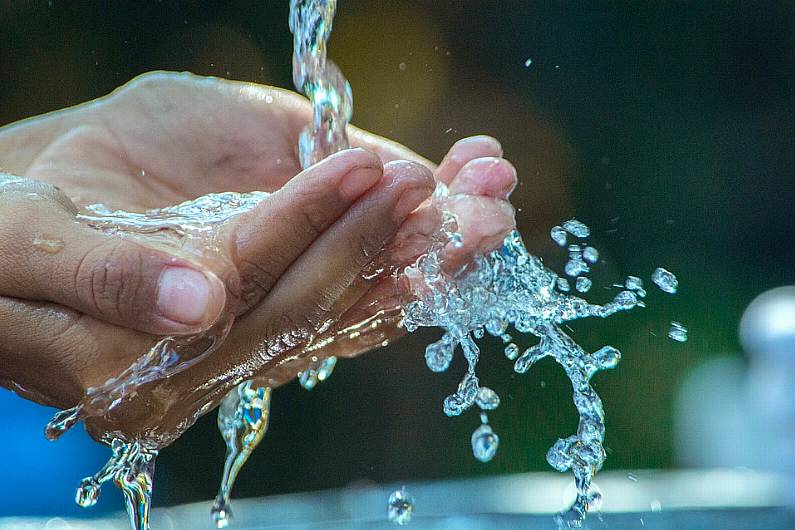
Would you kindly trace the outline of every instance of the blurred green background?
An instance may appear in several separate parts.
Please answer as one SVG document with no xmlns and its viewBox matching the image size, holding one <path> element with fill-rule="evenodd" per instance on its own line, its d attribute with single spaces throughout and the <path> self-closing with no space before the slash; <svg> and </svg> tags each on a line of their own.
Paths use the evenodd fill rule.
<svg viewBox="0 0 795 530">
<path fill-rule="evenodd" d="M 635 273 L 647 280 L 655 267 L 664 266 L 679 276 L 681 293 L 673 298 L 651 291 L 648 309 L 602 321 L 577 322 L 574 337 L 588 349 L 612 343 L 625 354 L 619 368 L 594 380 L 606 408 L 608 458 L 605 469 L 673 467 L 673 398 L 687 371 L 715 354 L 740 354 L 736 330 L 741 312 L 754 296 L 772 287 L 795 283 L 795 132 L 795 4 L 788 0 L 776 2 L 653 1 L 340 0 L 329 52 L 349 78 L 354 92 L 354 124 L 398 140 L 437 161 L 458 138 L 480 132 L 498 137 L 521 179 L 512 200 L 527 247 L 560 272 L 566 255 L 548 239 L 549 227 L 574 215 L 592 227 L 592 240 L 608 263 L 596 269 L 591 300 L 606 301 L 615 293 L 602 288 Z M 469 437 L 479 422 L 474 412 L 450 420 L 442 414 L 442 399 L 453 390 L 464 368 L 459 358 L 446 374 L 432 374 L 425 366 L 422 349 L 439 334 L 428 330 L 357 359 L 340 362 L 332 379 L 308 393 L 294 383 L 274 393 L 271 429 L 235 486 L 236 497 L 340 487 L 363 481 L 383 482 L 548 470 L 544 455 L 557 437 L 575 432 L 577 419 L 567 378 L 551 360 L 516 376 L 495 341 L 488 342 L 479 370 L 482 381 L 499 392 L 504 402 L 489 418 L 502 439 L 497 457 L 486 466 L 472 459 Z M 0 5 L 0 124 L 100 97 L 141 72 L 176 69 L 291 88 L 291 37 L 287 27 L 288 1 L 67 1 L 1 0 Z M 212 413 L 204 418 L 159 457 L 154 498 L 157 506 L 213 498 L 225 453 Z M 664 338 L 670 319 L 687 325 L 691 339 L 683 345 Z M 70 488 L 48 494 L 72 496 Z"/>
</svg>

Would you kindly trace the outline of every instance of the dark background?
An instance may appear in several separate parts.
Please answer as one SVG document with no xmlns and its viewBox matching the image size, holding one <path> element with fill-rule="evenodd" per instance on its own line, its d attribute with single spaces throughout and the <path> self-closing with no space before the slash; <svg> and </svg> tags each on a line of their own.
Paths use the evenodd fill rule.
<svg viewBox="0 0 795 530">
<path fill-rule="evenodd" d="M 795 5 L 791 2 L 653 2 L 340 0 L 329 52 L 349 78 L 354 92 L 354 123 L 407 144 L 425 156 L 438 160 L 456 139 L 479 132 L 496 136 L 518 169 L 521 182 L 512 199 L 528 247 L 559 272 L 566 256 L 548 240 L 549 227 L 575 215 L 593 228 L 592 241 L 607 262 L 595 272 L 591 300 L 606 301 L 615 293 L 601 288 L 634 273 L 647 280 L 653 268 L 663 265 L 680 277 L 680 294 L 672 298 L 652 291 L 648 310 L 575 324 L 575 338 L 588 349 L 611 343 L 625 354 L 618 369 L 595 378 L 607 414 L 607 469 L 673 467 L 673 402 L 677 387 L 689 370 L 714 355 L 740 353 L 736 329 L 741 312 L 754 296 L 769 288 L 795 282 L 793 221 L 795 153 Z M 446 374 L 433 374 L 424 366 L 423 347 L 439 334 L 428 330 L 357 359 L 340 362 L 332 379 L 308 393 L 294 383 L 274 393 L 271 430 L 238 479 L 237 497 L 346 486 L 357 481 L 396 481 L 548 470 L 544 455 L 555 439 L 577 429 L 568 379 L 551 360 L 517 376 L 494 342 L 489 342 L 479 368 L 481 380 L 501 393 L 503 405 L 489 416 L 502 441 L 497 457 L 487 466 L 473 460 L 468 438 L 479 422 L 474 412 L 449 420 L 441 411 L 442 400 L 455 386 L 464 368 L 460 358 Z M 101 97 L 140 73 L 156 69 L 179 70 L 290 87 L 291 37 L 287 27 L 288 1 L 0 1 L 0 124 Z M 224 453 L 212 413 L 163 452 L 157 463 L 155 503 L 159 505 L 208 499 L 215 495 Z M 41 500 L 3 509 L 8 513 L 51 511 L 38 494 L 49 486 L 46 475 L 28 476 L 20 494 Z M 46 496 L 69 500 L 80 477 L 95 470 L 87 463 Z M 40 436 L 42 422 L 23 412 L 5 411 L 7 424 L 30 425 L 30 436 Z M 685 323 L 691 339 L 683 345 L 664 338 L 671 319 Z M 41 473 L 62 474 L 56 463 Z M 12 467 L 6 475 L 29 472 Z M 98 508 L 121 508 L 107 501 Z"/>
</svg>

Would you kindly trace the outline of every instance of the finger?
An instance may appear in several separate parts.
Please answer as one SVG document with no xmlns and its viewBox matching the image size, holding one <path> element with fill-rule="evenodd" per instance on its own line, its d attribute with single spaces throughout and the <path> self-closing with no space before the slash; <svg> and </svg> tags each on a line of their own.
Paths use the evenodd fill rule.
<svg viewBox="0 0 795 530">
<path fill-rule="evenodd" d="M 289 308 L 297 311 L 293 314 L 287 313 L 288 317 L 296 321 L 294 328 L 307 327 L 312 334 L 337 318 L 363 296 L 373 284 L 361 276 L 363 272 L 370 273 L 370 266 L 395 235 L 401 225 L 418 206 L 433 193 L 434 185 L 430 170 L 424 166 L 406 161 L 395 161 L 385 165 L 383 178 L 371 192 L 355 205 L 302 255 L 279 282 L 261 309 L 266 316 L 275 308 Z"/>
<path fill-rule="evenodd" d="M 156 334 L 179 334 L 194 333 L 210 326 L 219 316 L 225 304 L 226 292 L 222 278 L 229 272 L 217 267 L 214 272 L 197 263 L 190 257 L 146 246 L 129 238 L 111 236 L 76 222 L 73 213 L 62 206 L 63 197 L 57 204 L 51 198 L 61 193 L 45 184 L 28 181 L 0 193 L 0 295 L 38 301 L 54 302 L 109 322 Z"/>
<path fill-rule="evenodd" d="M 467 162 L 449 184 L 449 194 L 466 194 L 487 196 L 507 200 L 517 183 L 517 172 L 511 163 L 504 159 L 495 157 L 480 157 Z"/>
<path fill-rule="evenodd" d="M 442 268 L 448 272 L 454 272 L 467 263 L 476 255 L 487 253 L 499 247 L 502 241 L 515 226 L 515 213 L 513 207 L 506 201 L 489 197 L 474 195 L 453 195 L 446 202 L 446 208 L 454 214 L 457 220 L 457 230 L 462 236 L 461 242 L 448 242 L 444 248 L 442 259 Z"/>
<path fill-rule="evenodd" d="M 477 158 L 486 157 L 502 157 L 502 150 L 501 146 L 497 140 L 491 137 L 482 135 L 465 138 L 455 143 L 449 151 L 437 169 L 435 174 L 436 180 L 448 185 L 464 166 L 469 161 Z"/>
<path fill-rule="evenodd" d="M 54 304 L 28 301 L 0 296 L 0 358 L 0 379 L 9 382 L 9 387 L 28 399 L 47 405 L 64 409 L 74 406 L 81 399 L 88 388 L 98 386 L 122 372 L 140 355 L 149 349 L 153 340 L 151 336 L 123 327 L 116 326 L 85 316 L 74 310 Z"/>
<path fill-rule="evenodd" d="M 328 324 L 345 312 L 367 291 L 369 285 L 362 277 L 362 270 L 394 234 L 401 222 L 433 192 L 432 174 L 425 166 L 403 161 L 387 164 L 377 185 L 358 201 L 302 254 L 281 278 L 263 302 L 238 320 L 223 346 L 196 365 L 173 377 L 167 382 L 169 394 L 180 395 L 185 402 L 195 401 L 195 407 L 219 398 L 236 384 L 268 367 L 276 366 L 289 358 L 298 356 L 313 336 L 320 336 Z M 207 381 L 213 381 L 213 388 L 208 390 Z"/>
<path fill-rule="evenodd" d="M 380 180 L 383 166 L 377 156 L 362 149 L 353 149 L 337 153 L 302 172 L 257 207 L 237 219 L 232 226 L 236 257 L 242 281 L 241 312 L 255 305 L 272 287 L 285 270 L 331 225 L 358 199 Z"/>
</svg>

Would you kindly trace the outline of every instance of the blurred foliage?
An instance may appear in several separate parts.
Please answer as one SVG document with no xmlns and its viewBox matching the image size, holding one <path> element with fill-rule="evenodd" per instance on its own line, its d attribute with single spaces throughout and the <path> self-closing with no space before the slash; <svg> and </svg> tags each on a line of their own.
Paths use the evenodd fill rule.
<svg viewBox="0 0 795 530">
<path fill-rule="evenodd" d="M 528 247 L 560 271 L 565 256 L 548 240 L 549 227 L 575 214 L 593 228 L 593 240 L 606 262 L 594 276 L 593 300 L 610 297 L 602 288 L 633 272 L 647 278 L 659 264 L 678 274 L 682 293 L 673 299 L 653 291 L 648 310 L 574 325 L 576 339 L 590 349 L 609 343 L 624 351 L 619 369 L 596 377 L 607 415 L 608 468 L 672 466 L 672 403 L 677 386 L 688 370 L 712 355 L 740 351 L 735 332 L 742 310 L 754 296 L 769 288 L 794 282 L 795 125 L 795 8 L 791 2 L 626 2 L 453 0 L 341 0 L 329 51 L 354 86 L 355 123 L 404 143 L 437 161 L 457 138 L 478 132 L 497 136 L 522 179 L 513 199 Z M 237 483 L 237 497 L 342 486 L 362 480 L 386 481 L 546 470 L 545 452 L 558 436 L 570 434 L 577 424 L 568 381 L 551 360 L 518 377 L 493 341 L 480 367 L 483 382 L 499 391 L 504 404 L 489 417 L 501 437 L 500 453 L 490 465 L 473 460 L 468 438 L 478 422 L 475 412 L 450 420 L 442 415 L 441 403 L 465 367 L 458 361 L 447 374 L 432 374 L 424 367 L 423 347 L 436 334 L 429 330 L 366 356 L 340 363 L 331 381 L 307 393 L 294 384 L 275 392 L 271 430 Z M 136 75 L 154 69 L 179 70 L 290 87 L 291 38 L 287 26 L 288 0 L 172 1 L 1 0 L 0 5 L 0 123 L 9 122 L 101 96 Z M 160 504 L 210 499 L 214 495 L 225 451 L 210 414 L 161 455 L 158 463 L 156 501 Z M 663 338 L 671 318 L 689 327 L 691 340 L 682 345 Z"/>
</svg>

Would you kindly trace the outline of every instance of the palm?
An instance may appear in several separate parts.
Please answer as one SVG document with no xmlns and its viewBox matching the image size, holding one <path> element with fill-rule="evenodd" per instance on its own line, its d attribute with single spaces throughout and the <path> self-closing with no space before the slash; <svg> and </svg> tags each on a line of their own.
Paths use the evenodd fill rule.
<svg viewBox="0 0 795 530">
<path fill-rule="evenodd" d="M 41 118 L 6 133 L 19 138 L 5 163 L 9 171 L 58 185 L 79 207 L 99 202 L 113 209 L 139 211 L 171 205 L 209 193 L 223 191 L 278 191 L 300 171 L 295 145 L 302 127 L 311 120 L 311 108 L 302 97 L 274 88 L 185 75 L 162 74 L 143 76 L 101 100 Z M 93 424 L 91 430 L 99 435 L 123 424 L 126 432 L 179 431 L 187 424 L 183 421 L 221 398 L 243 371 L 252 376 L 252 358 L 259 358 L 253 371 L 279 385 L 305 366 L 306 344 L 266 360 L 259 351 L 284 321 L 286 307 L 296 306 L 295 289 L 281 288 L 241 306 L 228 340 L 213 356 L 175 377 L 151 386 L 148 399 L 140 399 L 120 413 L 115 425 Z M 400 290 L 390 279 L 362 280 L 358 272 L 337 266 L 335 273 L 353 274 L 342 289 L 330 289 L 345 307 L 320 339 L 337 338 L 310 353 L 314 356 L 359 354 L 400 333 L 394 312 L 367 328 L 368 334 L 350 333 L 347 328 L 399 307 Z M 493 248 L 513 222 L 505 198 L 515 182 L 515 175 L 482 177 L 460 178 L 468 158 L 438 169 L 436 178 L 455 187 L 457 180 L 464 196 L 458 223 L 464 227 L 467 253 Z M 87 379 L 98 384 L 116 373 L 151 344 L 151 336 L 110 327 L 98 321 L 83 319 L 91 336 L 119 336 L 113 347 L 120 350 L 115 357 L 81 363 L 98 371 Z M 390 245 L 377 260 L 393 266 L 403 265 L 417 256 L 436 227 L 435 209 L 425 206 L 408 216 Z M 351 144 L 377 153 L 384 163 L 401 158 L 434 167 L 406 148 L 351 127 Z M 335 268 L 321 259 L 291 267 L 289 280 L 311 295 L 324 291 L 321 284 L 313 291 L 310 279 L 323 282 L 323 267 Z M 471 157 L 499 157 L 499 146 L 493 142 L 485 148 L 481 145 Z M 330 318 L 326 304 L 318 304 L 312 309 L 328 313 L 311 316 L 317 322 Z M 163 408 L 157 415 L 146 403 L 160 403 Z M 245 289 L 246 269 L 238 270 Z"/>
<path fill-rule="evenodd" d="M 274 191 L 300 171 L 295 151 L 298 130 L 307 109 L 300 98 L 290 93 L 267 87 L 256 87 L 239 84 L 219 85 L 210 80 L 197 83 L 192 78 L 170 77 L 166 79 L 147 77 L 106 98 L 71 110 L 60 119 L 79 121 L 80 125 L 47 146 L 34 158 L 25 174 L 48 181 L 64 189 L 80 204 L 101 202 L 114 209 L 141 210 L 165 206 L 216 191 Z M 279 104 L 262 103 L 277 100 Z"/>
</svg>

